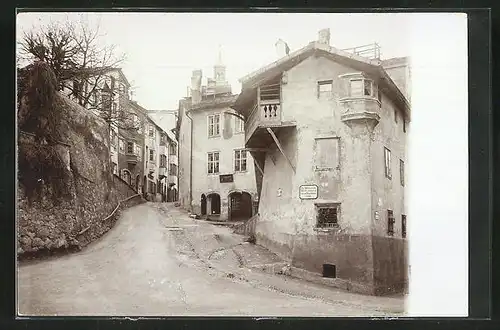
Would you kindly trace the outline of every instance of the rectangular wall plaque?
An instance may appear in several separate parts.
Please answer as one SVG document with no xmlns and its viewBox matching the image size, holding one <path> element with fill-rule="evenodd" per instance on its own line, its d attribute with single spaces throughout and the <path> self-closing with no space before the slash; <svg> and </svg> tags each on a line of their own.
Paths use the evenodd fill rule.
<svg viewBox="0 0 500 330">
<path fill-rule="evenodd" d="M 225 174 L 227 175 L 222 175 L 218 176 L 220 177 L 220 183 L 229 183 L 234 181 L 233 176 L 233 174 Z"/>
<path fill-rule="evenodd" d="M 302 199 L 317 199 L 318 197 L 318 186 L 316 185 L 301 185 L 299 188 L 299 198 Z"/>
</svg>

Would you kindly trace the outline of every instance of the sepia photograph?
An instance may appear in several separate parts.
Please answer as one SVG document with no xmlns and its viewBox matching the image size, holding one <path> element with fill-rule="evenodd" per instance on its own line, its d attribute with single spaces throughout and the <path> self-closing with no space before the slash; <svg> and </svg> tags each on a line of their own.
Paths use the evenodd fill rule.
<svg viewBox="0 0 500 330">
<path fill-rule="evenodd" d="M 19 316 L 151 316 L 356 317 L 467 316 L 467 16 L 450 14 L 384 13 L 265 13 L 55 12 L 20 11 L 17 15 L 17 209 L 17 310 Z M 451 177 L 458 186 L 446 192 L 431 186 Z M 444 278 L 438 264 L 452 263 L 456 278 Z M 441 215 L 429 211 L 438 200 L 443 207 Z M 450 234 L 446 244 L 435 243 L 437 235 Z M 448 253 L 439 262 L 431 255 Z"/>
</svg>

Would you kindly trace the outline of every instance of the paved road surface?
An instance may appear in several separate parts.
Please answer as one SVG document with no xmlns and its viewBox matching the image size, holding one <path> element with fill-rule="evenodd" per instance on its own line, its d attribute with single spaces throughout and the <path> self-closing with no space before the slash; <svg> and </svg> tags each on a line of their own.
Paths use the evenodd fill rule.
<svg viewBox="0 0 500 330">
<path fill-rule="evenodd" d="M 369 316 L 383 316 L 402 312 L 404 308 L 402 299 L 363 296 L 280 276 L 260 273 L 246 268 L 245 264 L 273 262 L 273 255 L 258 246 L 242 243 L 242 238 L 226 228 L 191 219 L 183 212 L 169 204 L 146 203 L 125 211 L 113 229 L 100 240 L 78 253 L 50 260 L 20 265 L 18 273 L 19 313 L 23 315 L 134 316 Z"/>
</svg>

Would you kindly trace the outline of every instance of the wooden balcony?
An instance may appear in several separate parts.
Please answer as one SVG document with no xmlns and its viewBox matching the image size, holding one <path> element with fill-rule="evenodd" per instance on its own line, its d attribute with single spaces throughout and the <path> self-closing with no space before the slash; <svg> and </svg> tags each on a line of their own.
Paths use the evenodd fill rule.
<svg viewBox="0 0 500 330">
<path fill-rule="evenodd" d="M 127 163 L 133 164 L 137 164 L 138 162 L 138 158 L 139 158 L 137 154 L 133 153 L 127 153 L 126 156 Z"/>
<path fill-rule="evenodd" d="M 290 127 L 295 126 L 294 122 L 283 121 L 282 110 L 280 100 L 260 100 L 260 102 L 256 102 L 252 111 L 245 124 L 245 143 L 247 148 L 255 148 L 266 147 L 266 143 L 270 142 L 269 137 L 269 133 L 267 132 L 267 128 L 271 128 Z"/>
<path fill-rule="evenodd" d="M 277 134 L 286 127 L 296 127 L 294 120 L 286 119 L 286 109 L 282 103 L 282 78 L 281 73 L 264 83 L 246 88 L 244 88 L 232 108 L 245 117 L 245 144 L 247 148 L 267 148 L 274 143 L 272 135 L 269 130 L 272 130 L 273 134 Z"/>
</svg>

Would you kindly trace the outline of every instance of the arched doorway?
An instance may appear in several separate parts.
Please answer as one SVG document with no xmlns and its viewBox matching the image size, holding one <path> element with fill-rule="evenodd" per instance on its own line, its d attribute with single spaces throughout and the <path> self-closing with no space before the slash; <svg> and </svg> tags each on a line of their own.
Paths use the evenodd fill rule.
<svg viewBox="0 0 500 330">
<path fill-rule="evenodd" d="M 241 220 L 245 220 L 249 219 L 252 215 L 252 199 L 250 194 L 246 192 L 236 192 L 229 193 L 228 200 L 229 200 L 228 207 L 228 214 L 229 220 L 234 221 Z"/>
<path fill-rule="evenodd" d="M 128 170 L 124 169 L 122 174 L 122 178 L 126 183 L 127 181 L 127 184 L 131 185 L 131 174 Z"/>
<path fill-rule="evenodd" d="M 220 195 L 216 193 L 212 193 L 207 196 L 208 211 L 207 209 L 209 215 L 220 215 L 221 211 L 221 202 Z"/>
<path fill-rule="evenodd" d="M 207 202 L 206 197 L 203 193 L 201 196 L 201 215 L 204 216 L 207 214 Z"/>
</svg>

